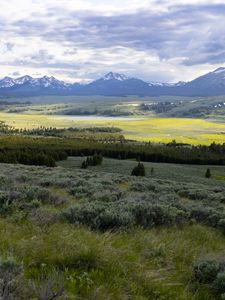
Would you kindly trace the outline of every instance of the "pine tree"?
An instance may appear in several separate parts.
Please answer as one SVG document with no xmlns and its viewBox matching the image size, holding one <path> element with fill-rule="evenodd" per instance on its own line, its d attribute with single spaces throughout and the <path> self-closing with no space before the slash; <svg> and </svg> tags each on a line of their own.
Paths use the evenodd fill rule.
<svg viewBox="0 0 225 300">
<path fill-rule="evenodd" d="M 86 169 L 88 167 L 87 160 L 84 160 L 81 165 L 82 170 L 83 169 Z"/>
<path fill-rule="evenodd" d="M 209 168 L 206 170 L 205 176 L 206 178 L 210 178 L 211 176 L 211 172 Z"/>
<path fill-rule="evenodd" d="M 145 176 L 145 168 L 143 164 L 139 162 L 137 166 L 134 167 L 131 173 L 132 176 Z"/>
</svg>

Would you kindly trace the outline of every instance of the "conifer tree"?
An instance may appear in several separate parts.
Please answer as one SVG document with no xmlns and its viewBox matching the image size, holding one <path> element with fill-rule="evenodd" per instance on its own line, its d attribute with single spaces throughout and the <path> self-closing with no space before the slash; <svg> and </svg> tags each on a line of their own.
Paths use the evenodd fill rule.
<svg viewBox="0 0 225 300">
<path fill-rule="evenodd" d="M 145 176 L 145 168 L 143 164 L 139 162 L 137 166 L 134 167 L 131 173 L 132 176 Z"/>
<path fill-rule="evenodd" d="M 211 176 L 211 172 L 209 168 L 206 170 L 205 176 L 206 178 L 210 178 Z"/>
</svg>

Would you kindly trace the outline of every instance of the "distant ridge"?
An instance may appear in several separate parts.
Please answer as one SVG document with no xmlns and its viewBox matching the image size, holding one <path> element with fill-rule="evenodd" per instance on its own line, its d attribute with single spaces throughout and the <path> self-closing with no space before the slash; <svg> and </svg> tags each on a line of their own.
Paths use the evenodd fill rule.
<svg viewBox="0 0 225 300">
<path fill-rule="evenodd" d="M 51 95 L 80 95 L 89 96 L 93 95 L 112 96 L 128 96 L 132 95 L 141 96 L 159 96 L 166 95 L 189 96 L 212 96 L 225 95 L 225 67 L 221 67 L 215 70 L 197 78 L 189 82 L 165 83 L 151 81 L 150 83 L 137 78 L 129 77 L 123 74 L 111 72 L 108 73 L 102 77 L 88 84 L 68 83 L 59 80 L 54 77 L 45 76 L 40 78 L 34 78 L 28 75 L 17 78 L 5 77 L 0 80 L 0 96 L 28 96 Z"/>
</svg>

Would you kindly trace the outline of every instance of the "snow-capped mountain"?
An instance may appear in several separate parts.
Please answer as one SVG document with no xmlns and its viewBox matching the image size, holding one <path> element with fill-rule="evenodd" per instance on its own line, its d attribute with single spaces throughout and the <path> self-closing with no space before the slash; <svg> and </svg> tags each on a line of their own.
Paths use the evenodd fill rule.
<svg viewBox="0 0 225 300">
<path fill-rule="evenodd" d="M 101 79 L 105 81 L 111 80 L 115 80 L 122 81 L 129 79 L 128 78 L 126 75 L 112 72 L 107 73 L 105 76 L 104 75 Z"/>
<path fill-rule="evenodd" d="M 168 86 L 166 87 L 171 86 L 175 85 L 171 83 L 157 82 L 151 81 L 150 83 L 149 81 L 149 86 L 152 86 L 150 87 L 155 86 Z"/>
<path fill-rule="evenodd" d="M 76 83 L 72 84 L 61 81 L 51 76 L 51 77 L 46 76 L 39 78 L 34 78 L 28 75 L 17 78 L 5 77 L 0 80 L 0 95 L 15 96 L 61 95 L 86 95 L 123 96 L 135 95 L 140 96 L 153 96 L 168 95 L 191 96 L 210 96 L 225 95 L 225 68 L 222 67 L 197 78 L 189 82 L 180 81 L 176 83 L 164 83 L 151 81 L 147 82 L 137 78 L 129 77 L 122 74 L 111 72 L 108 73 L 102 77 L 88 84 L 82 84 Z"/>
<path fill-rule="evenodd" d="M 43 76 L 45 77 L 38 78 L 34 78 L 28 75 L 26 75 L 21 77 L 14 79 L 10 77 L 6 77 L 1 80 L 0 81 L 0 95 L 2 91 L 3 92 L 9 92 L 13 91 L 14 95 L 17 91 L 20 95 L 20 93 L 25 92 L 29 94 L 30 91 L 31 95 L 33 91 L 40 90 L 58 90 L 56 91 L 68 89 L 70 85 L 53 77 Z"/>
<path fill-rule="evenodd" d="M 4 78 L 0 80 L 0 88 L 7 88 L 12 87 L 16 84 L 15 83 L 14 79 L 13 79 L 9 77 L 4 77 Z"/>
<path fill-rule="evenodd" d="M 149 86 L 148 83 L 136 78 L 128 77 L 122 74 L 110 72 L 104 76 L 86 85 L 79 89 L 80 94 L 84 93 L 88 95 L 97 95 L 112 96 L 116 96 L 135 95 L 135 94 L 139 95 L 143 93 L 147 90 Z"/>
<path fill-rule="evenodd" d="M 30 82 L 32 82 L 33 78 L 30 76 L 27 75 L 20 77 L 16 79 L 14 79 L 14 83 L 20 85 Z"/>
<path fill-rule="evenodd" d="M 43 86 L 45 88 L 65 88 L 69 86 L 68 84 L 63 81 L 58 80 L 52 76 L 51 77 L 45 76 L 44 77 L 36 79 L 32 79 L 31 82 L 32 85 L 35 86 Z"/>
</svg>

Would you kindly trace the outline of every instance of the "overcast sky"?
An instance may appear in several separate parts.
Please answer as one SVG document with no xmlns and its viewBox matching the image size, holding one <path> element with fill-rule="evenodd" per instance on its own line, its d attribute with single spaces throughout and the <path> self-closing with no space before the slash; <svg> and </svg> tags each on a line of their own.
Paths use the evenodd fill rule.
<svg viewBox="0 0 225 300">
<path fill-rule="evenodd" d="M 0 77 L 9 76 L 16 77 L 28 74 L 35 77 L 46 75 L 51 75 L 70 82 L 85 82 L 101 76 L 110 71 L 117 72 L 151 81 L 175 82 L 181 80 L 187 81 L 221 66 L 225 66 L 225 1 L 185 0 L 19 0 L 0 0 L 1 7 L 0 14 Z"/>
</svg>

